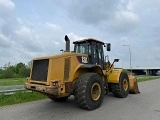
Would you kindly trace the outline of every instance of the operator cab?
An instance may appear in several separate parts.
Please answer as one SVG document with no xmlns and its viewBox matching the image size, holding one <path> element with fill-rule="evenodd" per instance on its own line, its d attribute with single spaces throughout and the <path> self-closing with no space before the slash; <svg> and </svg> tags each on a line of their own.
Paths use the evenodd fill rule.
<svg viewBox="0 0 160 120">
<path fill-rule="evenodd" d="M 103 68 L 101 69 L 105 69 L 105 65 L 104 56 L 103 46 L 106 44 L 102 42 L 92 38 L 88 38 L 90 39 L 86 39 L 78 41 L 73 42 L 74 46 L 74 52 L 85 54 L 88 54 L 89 60 L 89 64 L 98 64 Z"/>
</svg>

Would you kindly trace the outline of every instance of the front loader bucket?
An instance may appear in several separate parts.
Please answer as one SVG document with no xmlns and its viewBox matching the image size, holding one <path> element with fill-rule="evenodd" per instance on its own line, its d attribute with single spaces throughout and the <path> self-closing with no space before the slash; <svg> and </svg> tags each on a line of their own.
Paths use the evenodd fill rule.
<svg viewBox="0 0 160 120">
<path fill-rule="evenodd" d="M 128 92 L 133 93 L 135 94 L 140 93 L 138 86 L 138 85 L 136 77 L 130 74 L 127 76 L 129 77 L 130 87 L 130 91 Z"/>
</svg>

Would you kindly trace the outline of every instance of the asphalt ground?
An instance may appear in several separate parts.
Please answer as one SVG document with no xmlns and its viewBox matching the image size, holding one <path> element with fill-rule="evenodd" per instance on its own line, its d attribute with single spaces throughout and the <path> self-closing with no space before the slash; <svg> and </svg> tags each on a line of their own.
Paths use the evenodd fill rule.
<svg viewBox="0 0 160 120">
<path fill-rule="evenodd" d="M 52 100 L 47 99 L 31 102 L 20 104 L 9 106 L 4 107 L 0 107 L 0 120 L 160 120 L 160 79 L 149 81 L 139 83 L 140 94 L 131 94 L 126 98 L 115 98 L 110 92 L 108 96 L 105 96 L 104 100 L 100 108 L 97 109 L 92 111 L 85 110 L 81 109 L 76 105 L 74 101 L 74 97 L 70 97 L 67 102 L 61 102 L 63 103 L 56 102 L 50 101 Z"/>
</svg>

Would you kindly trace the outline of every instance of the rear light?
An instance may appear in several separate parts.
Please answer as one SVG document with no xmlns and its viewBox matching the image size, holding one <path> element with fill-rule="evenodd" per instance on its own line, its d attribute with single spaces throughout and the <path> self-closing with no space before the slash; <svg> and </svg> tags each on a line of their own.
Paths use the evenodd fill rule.
<svg viewBox="0 0 160 120">
<path fill-rule="evenodd" d="M 60 84 L 59 80 L 52 80 L 51 82 L 51 86 L 55 86 L 59 87 L 60 85 Z"/>
<path fill-rule="evenodd" d="M 30 77 L 29 77 L 25 79 L 27 80 L 25 81 L 30 82 Z"/>
</svg>

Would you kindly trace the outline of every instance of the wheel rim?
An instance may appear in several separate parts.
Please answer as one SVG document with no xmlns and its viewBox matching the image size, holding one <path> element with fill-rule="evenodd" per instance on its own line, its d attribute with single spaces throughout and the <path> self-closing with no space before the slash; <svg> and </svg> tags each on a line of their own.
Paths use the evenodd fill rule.
<svg viewBox="0 0 160 120">
<path fill-rule="evenodd" d="M 128 88 L 128 81 L 125 79 L 123 82 L 123 88 L 126 92 Z"/>
<path fill-rule="evenodd" d="M 95 99 L 95 101 L 99 99 L 101 94 L 101 88 L 99 84 L 98 83 L 94 83 L 92 86 L 91 91 L 91 96 L 94 101 Z"/>
</svg>

